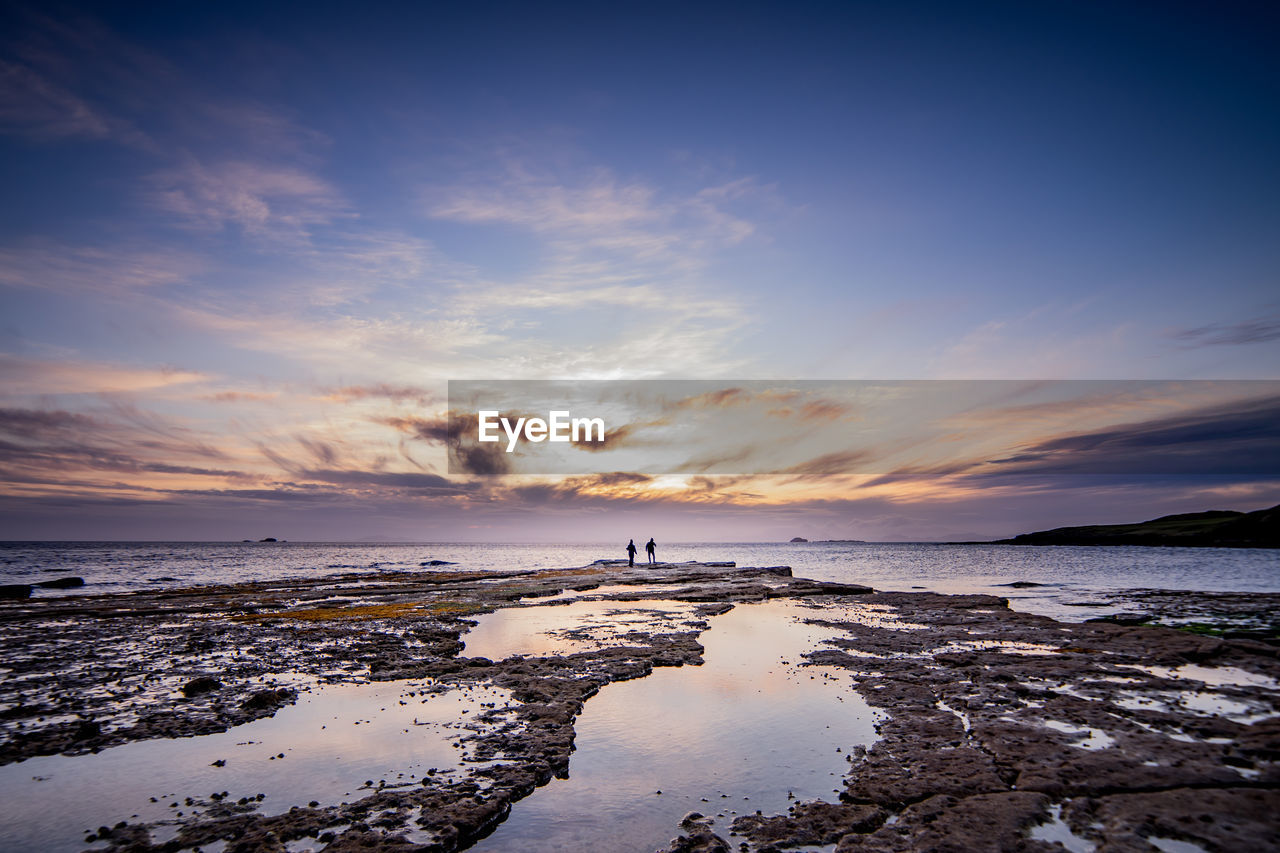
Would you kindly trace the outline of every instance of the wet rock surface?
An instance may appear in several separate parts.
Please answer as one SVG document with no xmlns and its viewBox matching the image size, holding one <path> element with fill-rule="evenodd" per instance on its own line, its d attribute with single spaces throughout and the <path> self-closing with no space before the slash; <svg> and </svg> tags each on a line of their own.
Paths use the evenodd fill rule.
<svg viewBox="0 0 1280 853">
<path fill-rule="evenodd" d="M 1231 641 L 1165 628 L 1096 623 L 1068 624 L 1007 610 L 999 598 L 889 593 L 862 598 L 868 607 L 887 609 L 849 626 L 849 639 L 809 655 L 812 662 L 849 670 L 867 702 L 888 712 L 878 743 L 853 755 L 839 804 L 799 804 L 787 815 L 766 819 L 740 818 L 731 828 L 759 849 L 838 842 L 837 850 L 1061 850 L 1029 835 L 1057 807 L 1077 838 L 1099 850 L 1154 850 L 1147 837 L 1181 840 L 1209 850 L 1277 849 L 1274 810 L 1280 803 L 1280 664 L 1275 646 L 1251 641 Z M 852 828 L 837 839 L 843 820 Z"/>
<path fill-rule="evenodd" d="M 791 582 L 790 569 L 746 569 L 725 573 L 720 567 L 666 566 L 630 573 L 593 566 L 559 571 L 513 572 L 498 578 L 488 573 L 449 572 L 342 575 L 307 580 L 14 602 L 0 608 L 0 664 L 7 671 L 0 688 L 0 765 L 34 755 L 86 752 L 136 740 L 208 734 L 273 713 L 303 684 L 369 679 L 382 681 L 430 676 L 484 679 L 492 669 L 458 657 L 470 616 L 574 588 L 588 590 L 606 581 L 621 586 L 651 584 L 659 571 L 669 599 L 694 602 L 760 599 Z M 71 738 L 87 721 L 99 726 L 98 736 Z M 655 654 L 659 665 L 684 661 L 664 648 Z"/>
<path fill-rule="evenodd" d="M 1131 624 L 1155 624 L 1176 627 L 1211 636 L 1218 636 L 1228 639 L 1253 639 L 1280 645 L 1280 612 L 1274 605 L 1273 596 L 1259 596 L 1253 593 L 1213 592 L 1196 592 L 1180 590 L 1138 589 L 1109 594 L 1111 601 L 1136 612 L 1119 614 L 1128 617 Z"/>
<path fill-rule="evenodd" d="M 349 803 L 298 805 L 280 814 L 264 814 L 254 798 L 193 797 L 187 816 L 159 834 L 155 825 L 123 823 L 91 833 L 95 850 L 181 850 L 222 841 L 228 851 L 296 849 L 305 839 L 327 850 L 462 850 L 500 825 L 517 801 L 571 768 L 575 718 L 603 685 L 648 675 L 654 667 L 696 665 L 703 660 L 699 634 L 738 602 L 793 597 L 809 605 L 813 622 L 838 629 L 838 637 L 807 654 L 808 663 L 852 680 L 867 703 L 884 712 L 876 744 L 848 750 L 848 770 L 832 800 L 796 803 L 787 814 L 741 816 L 728 827 L 694 814 L 673 828 L 672 851 L 777 850 L 809 845 L 835 845 L 836 850 L 1061 850 L 1036 829 L 1056 819 L 1083 843 L 1102 851 L 1154 850 L 1152 839 L 1174 839 L 1210 850 L 1277 849 L 1274 816 L 1280 812 L 1280 648 L 1268 642 L 1141 625 L 1066 623 L 1011 611 L 1000 597 L 874 592 L 869 588 L 792 578 L 788 569 L 696 564 L 627 568 L 600 564 L 575 569 L 488 574 L 447 572 L 336 576 L 300 581 L 0 603 L 0 764 L 53 753 L 78 754 L 132 741 L 212 733 L 274 713 L 315 684 L 428 679 L 439 691 L 480 684 L 509 690 L 515 705 L 474 715 L 463 738 L 471 762 L 464 772 L 365 786 Z M 502 607 L 556 607 L 575 589 L 583 597 L 631 603 L 649 598 L 691 603 L 693 608 L 630 625 L 609 643 L 578 652 L 497 660 L 466 656 L 463 645 L 471 617 Z M 1198 607 L 1207 617 L 1236 608 L 1277 613 L 1280 595 L 1233 600 L 1149 591 L 1148 607 Z"/>
</svg>

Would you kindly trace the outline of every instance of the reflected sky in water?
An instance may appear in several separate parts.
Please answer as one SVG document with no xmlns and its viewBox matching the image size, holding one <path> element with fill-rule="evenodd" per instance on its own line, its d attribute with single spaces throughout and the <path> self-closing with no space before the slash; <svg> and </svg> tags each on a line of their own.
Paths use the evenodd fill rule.
<svg viewBox="0 0 1280 853">
<path fill-rule="evenodd" d="M 815 614 L 797 603 L 776 600 L 758 604 L 743 604 L 710 620 L 711 628 L 699 637 L 706 650 L 704 666 L 657 669 L 644 679 L 610 684 L 588 702 L 576 726 L 577 738 L 567 780 L 554 780 L 514 806 L 509 819 L 474 849 L 483 853 L 577 849 L 630 851 L 660 848 L 677 835 L 679 818 L 692 809 L 717 818 L 717 831 L 725 832 L 735 814 L 783 812 L 795 800 L 833 797 L 847 768 L 848 748 L 874 741 L 876 713 L 852 690 L 849 674 L 821 667 L 798 666 L 803 655 L 837 632 L 798 621 Z"/>
<path fill-rule="evenodd" d="M 184 800 L 207 800 L 212 793 L 227 791 L 231 801 L 266 793 L 260 811 L 271 815 L 314 800 L 326 805 L 358 799 L 369 794 L 365 781 L 409 784 L 433 767 L 451 773 L 466 751 L 455 746 L 469 715 L 479 712 L 481 703 L 508 704 L 509 693 L 497 688 L 458 689 L 432 695 L 422 693 L 422 682 L 401 681 L 327 686 L 300 695 L 296 705 L 284 707 L 274 715 L 220 733 L 188 738 L 147 740 L 110 748 L 96 754 L 43 756 L 0 767 L 0 795 L 8 815 L 22 815 L 22 820 L 0 824 L 0 850 L 78 851 L 84 849 L 85 832 L 125 819 L 133 823 L 189 817 L 201 811 Z M 178 831 L 173 823 L 160 827 L 152 839 L 165 839 Z"/>
</svg>

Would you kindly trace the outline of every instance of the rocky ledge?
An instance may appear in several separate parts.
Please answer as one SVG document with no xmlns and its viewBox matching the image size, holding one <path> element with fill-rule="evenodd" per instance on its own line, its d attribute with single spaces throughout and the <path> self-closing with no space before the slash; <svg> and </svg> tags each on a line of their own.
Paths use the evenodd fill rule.
<svg viewBox="0 0 1280 853">
<path fill-rule="evenodd" d="M 483 574 L 460 571 L 357 575 L 146 593 L 0 602 L 0 665 L 11 671 L 0 685 L 0 764 L 52 753 L 80 754 L 131 741 L 211 733 L 273 713 L 311 685 L 331 682 L 427 679 L 438 690 L 485 685 L 510 691 L 515 706 L 480 714 L 468 724 L 467 748 L 479 761 L 466 773 L 365 786 L 352 802 L 262 814 L 253 798 L 194 797 L 187 817 L 159 835 L 152 824 L 120 822 L 86 837 L 100 850 L 180 850 L 221 840 L 228 851 L 282 851 L 309 837 L 328 850 L 463 850 L 503 821 L 515 802 L 570 767 L 576 716 L 603 684 L 647 675 L 655 667 L 701 663 L 700 633 L 739 602 L 795 598 L 838 637 L 807 653 L 807 664 L 852 680 L 867 703 L 883 712 L 878 742 L 850 750 L 839 796 L 794 805 L 786 814 L 741 816 L 727 825 L 695 813 L 687 817 L 668 850 L 777 850 L 818 844 L 853 850 L 1060 850 L 1057 840 L 1101 851 L 1151 851 L 1176 841 L 1206 850 L 1276 849 L 1274 815 L 1280 811 L 1280 668 L 1273 643 L 1196 634 L 1170 628 L 1103 623 L 1070 624 L 1012 611 L 1000 597 L 876 592 L 866 587 L 793 578 L 787 568 L 738 568 L 730 564 L 668 564 L 631 568 L 603 563 L 574 569 Z M 504 607 L 555 606 L 571 593 L 623 602 L 655 597 L 690 605 L 683 611 L 626 630 L 622 641 L 574 653 L 491 660 L 463 655 L 463 636 L 476 615 Z M 1251 607 L 1275 610 L 1280 596 L 1252 596 Z"/>
</svg>

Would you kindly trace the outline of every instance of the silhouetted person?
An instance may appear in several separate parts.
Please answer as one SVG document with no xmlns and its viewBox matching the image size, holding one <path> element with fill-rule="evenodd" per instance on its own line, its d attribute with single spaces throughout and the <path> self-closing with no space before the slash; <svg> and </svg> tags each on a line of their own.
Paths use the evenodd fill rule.
<svg viewBox="0 0 1280 853">
<path fill-rule="evenodd" d="M 626 550 L 628 554 L 629 567 L 634 567 L 634 559 L 638 549 L 635 545 L 633 539 L 630 540 Z"/>
<path fill-rule="evenodd" d="M 645 547 L 648 557 L 648 562 L 652 564 L 656 563 L 656 545 L 654 540 L 652 537 Z"/>
</svg>

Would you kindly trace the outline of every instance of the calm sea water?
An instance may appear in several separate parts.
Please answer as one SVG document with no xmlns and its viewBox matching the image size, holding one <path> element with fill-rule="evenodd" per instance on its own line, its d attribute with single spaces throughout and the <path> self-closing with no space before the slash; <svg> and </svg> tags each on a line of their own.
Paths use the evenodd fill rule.
<svg viewBox="0 0 1280 853">
<path fill-rule="evenodd" d="M 1074 620 L 1097 614 L 1098 608 L 1070 606 L 1109 592 L 1146 588 L 1248 592 L 1280 592 L 1280 550 L 1131 547 L 1040 547 L 989 545 L 817 543 L 661 543 L 657 556 L 665 561 L 732 560 L 740 566 L 791 566 L 797 576 L 862 583 L 884 590 L 922 589 L 947 593 L 989 593 L 1009 597 L 1014 608 Z M 83 577 L 87 586 L 72 590 L 38 590 L 36 596 L 87 594 L 203 584 L 310 577 L 342 572 L 471 570 L 494 571 L 582 566 L 600 558 L 623 558 L 622 544 L 510 544 L 158 543 L 0 543 L 0 583 L 29 583 L 71 575 Z M 1001 585 L 1026 580 L 1043 586 L 1024 590 Z M 431 567 L 431 560 L 445 560 L 454 565 Z"/>
</svg>

